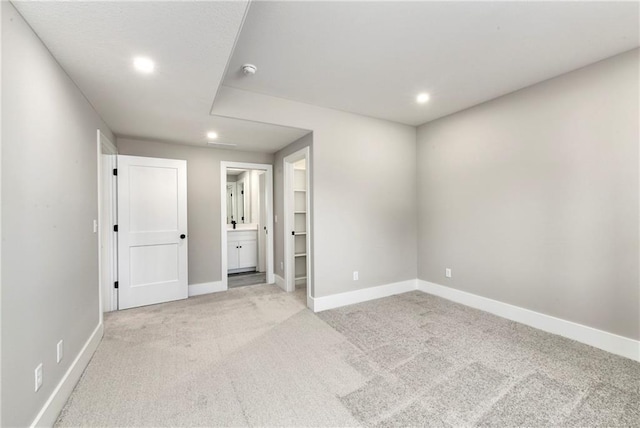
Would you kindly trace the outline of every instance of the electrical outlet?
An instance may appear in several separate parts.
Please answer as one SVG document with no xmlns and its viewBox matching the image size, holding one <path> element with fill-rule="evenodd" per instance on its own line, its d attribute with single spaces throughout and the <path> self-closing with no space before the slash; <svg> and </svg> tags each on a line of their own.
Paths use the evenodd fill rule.
<svg viewBox="0 0 640 428">
<path fill-rule="evenodd" d="M 445 271 L 445 275 L 447 278 L 451 278 L 452 276 L 452 270 L 450 268 L 446 268 Z"/>
<path fill-rule="evenodd" d="M 277 215 L 274 215 L 274 222 L 277 223 L 278 223 Z"/>
<path fill-rule="evenodd" d="M 93 233 L 97 233 L 98 229 L 98 224 L 97 220 L 94 219 L 93 222 Z"/>
<path fill-rule="evenodd" d="M 358 271 L 354 271 L 353 274 L 353 280 L 355 281 L 359 280 L 359 273 Z"/>
<path fill-rule="evenodd" d="M 280 264 L 280 268 L 283 272 L 284 268 L 284 263 L 282 260 Z"/>
<path fill-rule="evenodd" d="M 41 362 L 36 368 L 35 371 L 35 391 L 37 392 L 40 388 L 42 386 L 43 376 L 43 366 Z"/>
<path fill-rule="evenodd" d="M 60 340 L 57 344 L 57 363 L 60 363 L 63 358 L 64 351 L 63 344 L 63 340 Z"/>
</svg>

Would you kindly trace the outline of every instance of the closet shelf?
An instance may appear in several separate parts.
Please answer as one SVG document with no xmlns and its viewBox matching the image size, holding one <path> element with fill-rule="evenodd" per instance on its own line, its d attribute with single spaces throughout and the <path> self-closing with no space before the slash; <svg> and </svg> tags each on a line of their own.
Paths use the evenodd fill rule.
<svg viewBox="0 0 640 428">
<path fill-rule="evenodd" d="M 306 232 L 297 232 L 296 230 L 295 235 L 296 236 L 300 236 L 305 235 L 308 233 Z"/>
<path fill-rule="evenodd" d="M 294 214 L 306 214 L 306 211 L 294 211 Z"/>
<path fill-rule="evenodd" d="M 296 252 L 295 257 L 306 257 L 306 253 L 297 253 Z"/>
<path fill-rule="evenodd" d="M 306 192 L 306 189 L 294 189 L 294 192 Z"/>
<path fill-rule="evenodd" d="M 295 277 L 296 282 L 297 281 L 301 280 L 305 280 L 308 278 L 305 276 L 298 276 L 300 277 Z"/>
</svg>

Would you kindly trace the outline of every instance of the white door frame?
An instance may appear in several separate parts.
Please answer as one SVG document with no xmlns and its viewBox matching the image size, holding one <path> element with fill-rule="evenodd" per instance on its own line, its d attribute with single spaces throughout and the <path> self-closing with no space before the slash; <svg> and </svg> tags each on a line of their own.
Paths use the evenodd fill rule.
<svg viewBox="0 0 640 428">
<path fill-rule="evenodd" d="M 117 280 L 117 252 L 116 235 L 113 231 L 113 225 L 116 221 L 117 205 L 115 177 L 112 173 L 107 175 L 103 169 L 102 162 L 102 154 L 108 154 L 113 155 L 112 169 L 117 167 L 116 161 L 117 149 L 107 136 L 98 129 L 97 132 L 97 149 L 98 217 L 97 222 L 98 244 L 98 273 L 99 295 L 99 318 L 101 323 L 103 319 L 103 312 L 117 310 L 117 292 L 112 283 Z M 110 266 L 103 266 L 102 251 L 103 244 L 106 251 L 112 254 Z M 105 227 L 111 231 L 111 239 L 104 243 L 102 241 L 102 232 Z M 103 284 L 103 273 L 104 269 L 109 269 L 111 280 Z M 109 185 L 110 191 L 108 195 L 103 195 L 103 189 L 105 184 L 105 180 L 109 180 Z M 103 216 L 102 213 L 103 208 L 109 209 L 108 221 L 101 221 Z M 110 208 L 104 207 L 102 202 L 105 197 L 109 199 Z M 111 296 L 108 300 L 104 301 L 106 296 Z"/>
<path fill-rule="evenodd" d="M 221 192 L 220 196 L 221 204 L 221 268 L 222 290 L 228 290 L 228 274 L 227 233 L 228 227 L 226 221 L 227 212 L 226 191 L 227 171 L 229 168 L 238 169 L 248 169 L 265 171 L 266 178 L 265 189 L 266 193 L 265 198 L 267 215 L 267 219 L 266 267 L 267 271 L 266 278 L 267 283 L 275 283 L 274 267 L 273 218 L 274 213 L 273 202 L 273 165 L 265 164 L 221 161 L 220 174 L 220 186 Z M 259 234 L 264 231 L 258 231 Z"/>
<path fill-rule="evenodd" d="M 294 217 L 294 163 L 304 159 L 306 164 L 305 176 L 306 184 L 306 245 L 307 298 L 307 306 L 310 307 L 312 296 L 313 277 L 311 267 L 312 254 L 311 245 L 312 234 L 311 227 L 311 193 L 310 178 L 311 176 L 310 149 L 308 146 L 294 153 L 287 156 L 283 159 L 284 185 L 284 251 L 285 291 L 290 292 L 295 291 L 295 275 L 294 268 L 295 264 L 294 255 L 294 242 L 291 236 L 291 231 L 293 231 L 295 226 Z"/>
</svg>

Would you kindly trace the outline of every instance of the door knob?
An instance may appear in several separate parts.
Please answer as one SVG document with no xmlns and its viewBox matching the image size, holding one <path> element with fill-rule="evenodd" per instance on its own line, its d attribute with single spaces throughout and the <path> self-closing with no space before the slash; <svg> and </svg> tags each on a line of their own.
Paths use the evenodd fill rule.
<svg viewBox="0 0 640 428">
<path fill-rule="evenodd" d="M 185 234 L 181 234 L 180 237 L 180 239 L 185 239 L 186 237 L 186 235 Z"/>
</svg>

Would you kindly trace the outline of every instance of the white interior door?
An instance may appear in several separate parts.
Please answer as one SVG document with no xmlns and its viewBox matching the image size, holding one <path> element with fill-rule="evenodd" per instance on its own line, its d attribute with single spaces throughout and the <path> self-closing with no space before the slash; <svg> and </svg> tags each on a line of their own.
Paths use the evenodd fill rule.
<svg viewBox="0 0 640 428">
<path fill-rule="evenodd" d="M 187 166 L 184 160 L 161 159 L 118 155 L 118 162 L 118 292 L 119 308 L 123 309 L 188 298 L 187 263 Z"/>
</svg>

